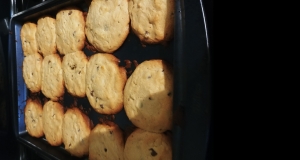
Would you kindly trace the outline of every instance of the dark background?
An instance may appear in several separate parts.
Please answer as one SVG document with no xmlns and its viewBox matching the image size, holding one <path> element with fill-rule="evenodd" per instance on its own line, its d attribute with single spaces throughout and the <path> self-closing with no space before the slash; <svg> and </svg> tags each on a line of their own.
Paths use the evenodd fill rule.
<svg viewBox="0 0 300 160">
<path fill-rule="evenodd" d="M 4 18 L 7 18 L 7 21 L 10 17 L 10 1 L 8 0 L 2 0 L 0 3 L 1 8 L 0 11 L 0 66 L 0 119 L 0 159 L 2 160 L 17 159 L 19 154 L 19 148 L 17 144 L 16 140 L 13 135 L 12 123 L 11 118 L 11 111 L 9 106 L 10 106 L 6 96 L 8 91 L 7 86 L 7 69 L 6 71 L 7 67 L 6 68 L 7 63 L 6 58 L 7 60 L 8 40 L 8 36 L 7 29 L 4 24 Z"/>
</svg>

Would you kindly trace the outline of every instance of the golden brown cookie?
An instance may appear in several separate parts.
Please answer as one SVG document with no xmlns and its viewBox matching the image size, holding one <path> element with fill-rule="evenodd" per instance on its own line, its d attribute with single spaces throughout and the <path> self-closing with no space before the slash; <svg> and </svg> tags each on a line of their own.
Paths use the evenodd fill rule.
<svg viewBox="0 0 300 160">
<path fill-rule="evenodd" d="M 29 98 L 28 100 L 27 98 L 25 109 L 24 108 L 25 120 L 26 130 L 27 130 L 29 135 L 30 135 L 37 138 L 41 137 L 44 135 L 43 131 L 43 127 L 42 114 L 43 110 L 41 102 L 37 99 L 33 99 Z"/>
<path fill-rule="evenodd" d="M 56 15 L 56 42 L 57 48 L 60 54 L 64 55 L 69 53 L 73 53 L 73 52 L 82 50 L 84 46 L 85 38 L 85 33 L 84 29 L 85 23 L 83 12 L 78 9 L 74 8 L 67 8 L 59 11 Z"/>
<path fill-rule="evenodd" d="M 23 24 L 20 32 L 20 37 L 21 39 L 23 52 L 24 56 L 27 56 L 31 54 L 37 53 L 37 46 L 35 34 L 36 34 L 37 27 L 35 23 L 29 22 L 27 22 Z"/>
<path fill-rule="evenodd" d="M 138 160 L 142 159 L 157 160 L 172 160 L 172 148 L 171 141 L 170 137 L 162 133 L 156 133 L 150 132 L 137 128 L 128 138 L 125 145 L 124 154 L 124 159 L 127 160 Z"/>
<path fill-rule="evenodd" d="M 62 144 L 62 127 L 64 114 L 64 110 L 63 106 L 59 103 L 58 102 L 54 102 L 50 100 L 44 104 L 42 116 L 43 122 L 43 129 L 45 136 L 46 139 L 49 144 L 53 146 L 58 146 Z"/>
<path fill-rule="evenodd" d="M 88 60 L 84 52 L 80 51 L 77 51 L 72 53 L 68 54 L 63 57 L 62 65 L 64 82 L 65 82 L 65 86 L 68 92 L 72 95 L 78 97 L 84 97 L 85 95 L 85 83 L 86 69 L 86 65 L 88 61 Z"/>
<path fill-rule="evenodd" d="M 67 109 L 67 110 L 64 116 L 63 121 L 62 134 L 63 132 L 63 141 L 65 148 L 70 154 L 78 157 L 82 157 L 84 155 L 88 155 L 89 147 L 89 137 L 91 130 L 91 126 L 89 117 L 85 115 L 82 111 L 75 107 Z"/>
<path fill-rule="evenodd" d="M 174 20 L 175 0 L 130 0 L 128 8 L 131 22 L 131 26 L 134 32 L 139 38 L 142 42 L 151 44 L 158 43 L 170 40 L 173 36 L 174 28 Z"/>
<path fill-rule="evenodd" d="M 125 86 L 124 93 L 124 108 L 127 115 L 130 121 L 136 126 L 145 130 L 153 132 L 161 133 L 172 128 L 172 122 L 173 86 L 173 75 L 172 70 L 166 62 L 162 60 L 149 60 L 141 63 L 137 67 L 132 74 L 128 79 Z"/>
<path fill-rule="evenodd" d="M 128 0 L 93 0 L 90 5 L 89 8 L 86 20 L 86 25 L 85 30 L 88 41 L 95 47 L 98 51 L 106 53 L 112 53 L 116 50 L 122 45 L 126 38 L 129 32 L 129 20 L 130 22 L 128 11 Z"/>
<path fill-rule="evenodd" d="M 91 132 L 89 140 L 89 160 L 103 160 L 101 159 L 110 160 L 123 160 L 124 143 L 122 130 L 118 127 L 118 125 L 112 122 L 105 124 L 98 124 Z"/>
<path fill-rule="evenodd" d="M 58 101 L 61 96 L 63 96 L 64 92 L 64 83 L 62 69 L 61 59 L 59 55 L 57 54 L 52 54 L 45 57 L 44 58 L 42 64 L 42 81 L 41 90 L 44 95 L 49 98 L 53 101 Z"/>
<path fill-rule="evenodd" d="M 36 33 L 37 49 L 38 52 L 45 57 L 46 56 L 50 54 L 55 54 L 56 52 L 56 36 L 55 19 L 51 17 L 47 16 L 46 16 L 39 18 L 37 22 L 37 29 Z"/>
<path fill-rule="evenodd" d="M 98 53 L 91 56 L 87 64 L 86 83 L 86 94 L 90 104 L 98 113 L 105 114 L 115 114 L 119 112 L 123 107 L 123 89 L 127 79 L 126 74 L 126 70 L 122 67 L 118 67 L 119 61 L 117 58 L 111 54 Z"/>
<path fill-rule="evenodd" d="M 39 92 L 41 89 L 42 74 L 41 71 L 42 63 L 43 59 L 41 55 L 37 53 L 33 53 L 35 54 L 31 54 L 25 57 L 24 56 L 22 71 L 24 80 L 27 88 L 33 93 Z"/>
</svg>

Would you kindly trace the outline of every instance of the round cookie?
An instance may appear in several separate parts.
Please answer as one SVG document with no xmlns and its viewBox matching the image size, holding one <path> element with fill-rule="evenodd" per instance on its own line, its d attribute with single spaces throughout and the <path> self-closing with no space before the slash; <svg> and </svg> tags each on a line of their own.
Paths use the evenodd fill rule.
<svg viewBox="0 0 300 160">
<path fill-rule="evenodd" d="M 126 38 L 129 32 L 129 23 L 130 21 L 128 11 L 128 0 L 93 0 L 90 5 L 89 8 L 86 20 L 85 32 L 88 40 L 98 51 L 106 53 L 112 53 L 116 50 L 122 45 Z"/>
<path fill-rule="evenodd" d="M 63 57 L 62 65 L 63 73 L 63 77 L 67 91 L 72 95 L 78 97 L 84 97 L 85 95 L 85 83 L 86 69 L 86 65 L 88 61 L 88 60 L 84 52 L 80 51 L 78 51 L 68 54 Z"/>
<path fill-rule="evenodd" d="M 152 44 L 158 43 L 170 40 L 173 36 L 174 28 L 174 20 L 175 4 L 174 0 L 130 0 L 128 8 L 131 22 L 131 26 L 134 32 L 139 38 L 142 42 Z"/>
<path fill-rule="evenodd" d="M 58 146 L 62 144 L 62 126 L 63 122 L 64 110 L 63 106 L 59 103 L 58 102 L 54 102 L 50 100 L 44 104 L 42 115 L 43 125 L 43 129 L 47 143 L 48 141 L 51 146 Z"/>
<path fill-rule="evenodd" d="M 115 114 L 119 112 L 123 107 L 123 89 L 127 79 L 126 70 L 122 67 L 118 67 L 119 61 L 114 55 L 110 54 L 97 53 L 91 56 L 87 64 L 86 83 L 86 94 L 90 104 L 94 108 L 96 112 L 103 114 Z"/>
<path fill-rule="evenodd" d="M 35 35 L 36 37 L 37 46 L 37 50 L 40 54 L 44 56 L 44 57 L 51 54 L 55 54 L 56 52 L 56 36 L 55 19 L 51 17 L 47 16 L 46 16 L 39 18 L 37 22 L 37 30 Z"/>
<path fill-rule="evenodd" d="M 26 85 L 27 88 L 33 93 L 39 92 L 41 90 L 42 72 L 41 74 L 42 63 L 43 59 L 41 55 L 37 53 L 33 53 L 35 54 L 31 54 L 25 57 L 24 57 L 22 70 L 24 81 Z"/>
<path fill-rule="evenodd" d="M 148 60 L 150 61 L 145 61 L 138 65 L 132 74 L 128 79 L 125 86 L 124 93 L 124 108 L 127 115 L 129 119 L 134 125 L 147 131 L 161 133 L 172 128 L 172 120 L 173 86 L 173 78 L 172 69 L 162 60 Z"/>
<path fill-rule="evenodd" d="M 83 12 L 78 9 L 74 8 L 65 8 L 67 9 L 60 10 L 56 15 L 56 43 L 58 51 L 63 55 L 77 51 L 81 51 L 84 47 L 85 37 L 85 33 L 84 29 L 85 23 Z"/>
<path fill-rule="evenodd" d="M 33 99 L 29 98 L 28 100 L 27 98 L 26 105 L 24 110 L 25 120 L 26 130 L 27 130 L 29 135 L 30 135 L 37 138 L 41 137 L 44 135 L 43 131 L 43 127 L 42 114 L 43 110 L 41 102 L 37 99 Z"/>
<path fill-rule="evenodd" d="M 124 143 L 122 130 L 118 127 L 118 125 L 112 122 L 111 122 L 107 124 L 98 124 L 91 132 L 89 139 L 89 160 L 103 160 L 101 159 L 110 160 L 123 160 Z"/>
<path fill-rule="evenodd" d="M 64 83 L 62 69 L 61 59 L 58 54 L 52 54 L 45 57 L 44 58 L 42 64 L 42 81 L 41 90 L 44 95 L 49 98 L 53 101 L 57 101 L 59 98 L 59 97 L 63 96 L 64 92 Z"/>
<path fill-rule="evenodd" d="M 36 34 L 37 27 L 35 23 L 29 22 L 27 22 L 23 24 L 21 28 L 20 35 L 22 46 L 24 56 L 27 56 L 31 54 L 37 53 L 37 46 L 35 34 Z"/>
<path fill-rule="evenodd" d="M 138 160 L 142 159 L 161 160 L 172 160 L 172 151 L 171 138 L 166 135 L 162 133 L 156 133 L 150 132 L 137 128 L 127 139 L 124 150 L 124 159 L 127 160 Z"/>
<path fill-rule="evenodd" d="M 91 130 L 91 125 L 89 117 L 85 115 L 82 111 L 75 107 L 67 109 L 67 110 L 64 116 L 63 121 L 62 133 L 63 135 L 63 141 L 65 148 L 70 154 L 78 157 L 82 157 L 84 155 L 88 155 L 89 147 L 89 137 Z"/>
</svg>

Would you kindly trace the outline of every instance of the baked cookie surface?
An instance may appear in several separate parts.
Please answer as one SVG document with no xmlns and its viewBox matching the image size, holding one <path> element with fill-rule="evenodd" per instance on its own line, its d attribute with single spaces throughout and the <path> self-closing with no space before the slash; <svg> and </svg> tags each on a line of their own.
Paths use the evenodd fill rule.
<svg viewBox="0 0 300 160">
<path fill-rule="evenodd" d="M 91 129 L 91 126 L 89 117 L 85 115 L 82 111 L 75 107 L 71 108 L 69 108 L 64 115 L 63 122 L 62 132 L 63 136 L 63 142 L 66 150 L 72 155 L 79 157 L 81 157 L 85 155 L 88 155 L 89 147 L 89 137 Z"/>
<path fill-rule="evenodd" d="M 120 111 L 123 107 L 123 89 L 127 79 L 126 70 L 122 67 L 118 67 L 119 61 L 116 57 L 111 54 L 97 53 L 90 57 L 88 64 L 87 62 L 86 85 L 86 94 L 90 104 L 94 108 L 96 112 L 103 114 L 114 114 Z"/>
<path fill-rule="evenodd" d="M 35 23 L 29 22 L 27 22 L 23 24 L 21 28 L 20 35 L 22 46 L 24 56 L 27 56 L 31 54 L 37 53 L 37 44 L 35 34 L 36 34 L 37 26 Z"/>
<path fill-rule="evenodd" d="M 44 95 L 49 98 L 53 101 L 55 101 L 59 100 L 59 97 L 63 96 L 64 92 L 64 83 L 62 69 L 61 59 L 59 55 L 57 54 L 52 54 L 45 57 L 44 58 L 42 64 L 42 81 L 41 90 Z"/>
<path fill-rule="evenodd" d="M 78 9 L 74 8 L 67 8 L 59 11 L 56 15 L 56 42 L 57 48 L 60 54 L 64 55 L 70 53 L 81 50 L 84 48 L 85 38 L 85 33 L 84 29 L 85 23 L 83 12 Z"/>
<path fill-rule="evenodd" d="M 78 97 L 84 97 L 85 95 L 85 83 L 86 69 L 86 65 L 88 61 L 88 60 L 84 52 L 80 51 L 78 51 L 68 54 L 63 57 L 62 65 L 63 73 L 63 77 L 66 89 L 72 95 Z"/>
<path fill-rule="evenodd" d="M 33 53 L 35 54 L 31 54 L 25 57 L 24 57 L 22 70 L 24 82 L 25 82 L 27 88 L 33 93 L 39 92 L 41 90 L 42 72 L 41 73 L 42 63 L 43 59 L 41 55 L 37 53 Z"/>
<path fill-rule="evenodd" d="M 44 135 L 43 128 L 42 114 L 43 110 L 41 102 L 37 99 L 33 99 L 29 98 L 28 100 L 27 98 L 25 109 L 24 108 L 25 120 L 26 130 L 27 130 L 29 135 L 30 135 L 37 138 L 41 137 Z"/>
<path fill-rule="evenodd" d="M 173 37 L 174 25 L 174 16 L 175 4 L 174 0 L 130 0 L 128 8 L 131 22 L 131 26 L 134 32 L 139 38 L 142 42 L 152 44 L 158 43 L 169 40 Z"/>
<path fill-rule="evenodd" d="M 39 18 L 37 22 L 37 29 L 36 34 L 37 50 L 38 52 L 45 57 L 46 56 L 50 54 L 55 54 L 56 52 L 56 36 L 55 19 L 51 17 L 47 16 L 46 16 Z"/>
<path fill-rule="evenodd" d="M 86 20 L 85 32 L 88 40 L 98 51 L 106 53 L 112 53 L 116 50 L 122 45 L 126 38 L 129 32 L 129 20 L 130 22 L 128 11 L 128 0 L 93 0 L 90 5 Z"/>
<path fill-rule="evenodd" d="M 118 127 L 118 125 L 112 122 L 108 124 L 97 124 L 91 132 L 89 140 L 89 160 L 103 160 L 101 159 L 110 160 L 123 160 L 124 143 L 122 130 Z"/>
<path fill-rule="evenodd" d="M 64 109 L 62 105 L 60 103 L 56 102 L 54 102 L 50 100 L 51 101 L 46 102 L 43 107 L 42 120 L 43 118 L 43 129 L 47 142 L 52 146 L 58 146 L 62 144 L 62 126 L 64 113 Z"/>
<path fill-rule="evenodd" d="M 138 160 L 142 159 L 157 160 L 172 160 L 172 151 L 171 138 L 166 135 L 162 133 L 154 133 L 150 132 L 137 128 L 128 138 L 125 144 L 124 153 L 124 159 L 127 160 Z"/>
<path fill-rule="evenodd" d="M 145 61 L 138 65 L 132 74 L 128 79 L 125 86 L 124 93 L 124 108 L 127 115 L 130 121 L 136 126 L 147 131 L 161 133 L 172 128 L 172 122 L 173 86 L 173 75 L 172 70 L 168 64 L 162 60 L 148 60 L 150 61 Z"/>
</svg>

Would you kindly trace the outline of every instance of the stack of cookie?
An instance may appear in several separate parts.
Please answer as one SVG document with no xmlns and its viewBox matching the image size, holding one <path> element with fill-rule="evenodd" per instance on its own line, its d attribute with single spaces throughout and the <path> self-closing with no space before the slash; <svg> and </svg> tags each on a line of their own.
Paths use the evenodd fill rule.
<svg viewBox="0 0 300 160">
<path fill-rule="evenodd" d="M 23 77 L 26 85 L 29 90 L 34 93 L 39 92 L 41 89 L 42 75 L 41 71 L 43 58 L 37 51 L 37 45 L 35 36 L 37 28 L 35 23 L 28 22 L 22 25 L 20 36 L 22 36 L 21 37 L 23 53 L 25 57 L 24 58 L 22 71 L 23 73 Z"/>
<path fill-rule="evenodd" d="M 150 61 L 145 61 L 138 65 L 127 81 L 124 91 L 124 109 L 129 119 L 138 129 L 133 132 L 126 141 L 124 155 L 125 159 L 140 159 L 140 157 L 148 157 L 151 159 L 172 159 L 171 138 L 163 133 L 172 129 L 172 116 L 173 88 L 173 73 L 171 67 L 164 60 L 148 60 Z"/>
<path fill-rule="evenodd" d="M 44 59 L 42 63 L 42 77 L 41 90 L 44 95 L 53 101 L 57 101 L 64 93 L 64 82 L 62 74 L 61 58 L 60 57 L 57 53 L 56 36 L 56 20 L 53 18 L 49 16 L 45 16 L 38 19 L 37 24 L 37 31 L 35 35 L 36 37 L 38 52 L 39 53 L 44 57 Z"/>
<path fill-rule="evenodd" d="M 143 44 L 151 44 L 164 43 L 172 39 L 174 24 L 174 0 L 158 0 L 154 1 L 146 0 L 92 0 L 85 18 L 82 11 L 75 7 L 64 8 L 58 11 L 55 18 L 44 16 L 38 19 L 37 24 L 30 22 L 24 23 L 21 29 L 21 38 L 24 57 L 23 66 L 23 75 L 25 83 L 31 93 L 41 92 L 48 100 L 43 105 L 38 98 L 29 98 L 26 103 L 25 112 L 25 122 L 27 131 L 30 135 L 38 138 L 44 136 L 51 146 L 63 145 L 70 154 L 79 157 L 89 154 L 89 159 L 139 159 L 146 156 L 152 159 L 172 159 L 172 151 L 170 137 L 164 133 L 172 128 L 173 74 L 169 64 L 163 60 L 147 60 L 138 65 L 127 81 L 126 69 L 120 65 L 120 60 L 112 54 L 122 46 L 129 33 L 130 27 Z M 75 105 L 65 110 L 60 102 L 66 91 L 75 98 L 86 98 L 91 106 L 97 113 L 105 115 L 114 115 L 118 113 L 124 108 L 128 118 L 137 128 L 125 141 L 122 130 L 116 123 L 109 121 L 102 122 L 93 127 L 90 118 Z M 85 44 L 91 44 L 97 52 L 89 57 L 83 51 Z"/>
<path fill-rule="evenodd" d="M 97 113 L 109 115 L 119 113 L 123 108 L 123 90 L 127 79 L 125 67 L 119 67 L 120 60 L 110 53 L 112 53 L 118 49 L 124 42 L 129 32 L 129 25 L 128 4 L 128 0 L 113 0 L 109 1 L 101 0 L 93 0 L 90 4 L 86 19 L 86 24 L 85 28 L 86 36 L 90 44 L 92 44 L 99 53 L 97 53 L 91 56 L 87 65 L 86 86 L 86 95 L 92 107 Z M 90 139 L 89 155 L 89 159 L 93 160 L 100 159 L 114 160 L 115 159 L 123 159 L 124 142 L 122 130 L 120 129 L 118 125 L 112 122 L 106 122 L 97 125 L 92 131 Z"/>
<path fill-rule="evenodd" d="M 37 24 L 30 22 L 24 23 L 21 29 L 21 38 L 24 57 L 23 66 L 23 75 L 25 83 L 31 93 L 36 93 L 41 91 L 49 100 L 43 105 L 37 97 L 28 99 L 25 108 L 25 120 L 26 128 L 31 136 L 40 137 L 44 136 L 51 146 L 58 146 L 63 143 L 67 151 L 76 156 L 80 157 L 88 154 L 88 139 L 91 127 L 89 118 L 75 106 L 68 109 L 64 115 L 64 107 L 57 101 L 61 100 L 65 92 L 65 87 L 69 93 L 75 97 L 85 97 L 85 82 L 86 66 L 88 59 L 82 50 L 84 46 L 85 38 L 84 27 L 85 26 L 83 12 L 75 8 L 68 8 L 60 11 L 56 14 L 56 19 L 49 16 L 45 16 L 38 19 Z"/>
<path fill-rule="evenodd" d="M 127 79 L 126 75 L 126 71 L 123 67 L 119 67 L 119 60 L 114 56 L 110 54 L 98 53 L 91 56 L 87 65 L 86 84 L 86 94 L 91 106 L 95 111 L 99 113 L 108 115 L 115 114 L 121 111 L 123 107 L 123 89 Z M 123 159 L 123 151 L 124 147 L 123 136 L 121 129 L 119 129 L 118 125 L 112 122 L 105 122 L 105 123 L 97 125 L 92 131 L 90 139 L 89 150 L 89 159 L 112 159 L 110 160 L 119 159 Z"/>
<path fill-rule="evenodd" d="M 37 23 L 28 22 L 23 25 L 21 29 L 21 37 L 23 53 L 25 57 L 23 63 L 23 77 L 26 85 L 29 90 L 33 93 L 41 91 L 44 95 L 52 100 L 57 101 L 59 97 L 64 94 L 64 82 L 62 76 L 61 62 L 60 58 L 56 53 L 56 44 L 55 23 L 55 19 L 48 16 L 40 18 Z"/>
<path fill-rule="evenodd" d="M 174 9 L 175 5 L 174 0 L 158 0 L 154 1 L 148 0 L 130 0 L 129 2 L 126 0 L 113 0 L 109 1 L 105 0 L 92 0 L 87 14 L 85 30 L 86 36 L 89 42 L 95 47 L 97 51 L 107 53 L 112 53 L 121 47 L 125 40 L 129 32 L 129 22 L 133 32 L 137 35 L 143 44 L 149 44 L 166 43 L 172 39 L 174 30 Z"/>
</svg>

